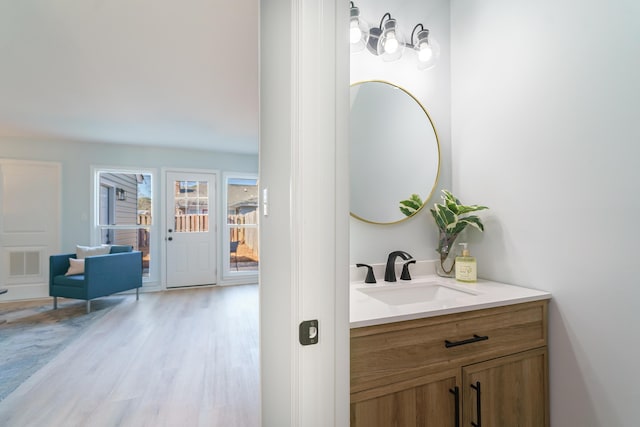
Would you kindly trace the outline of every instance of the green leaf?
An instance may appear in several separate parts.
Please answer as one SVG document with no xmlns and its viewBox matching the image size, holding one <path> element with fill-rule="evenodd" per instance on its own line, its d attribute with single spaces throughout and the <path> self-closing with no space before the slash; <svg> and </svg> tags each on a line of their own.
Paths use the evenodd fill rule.
<svg viewBox="0 0 640 427">
<path fill-rule="evenodd" d="M 448 201 L 454 201 L 454 203 L 456 199 L 450 191 L 443 189 L 442 192 L 443 193 L 442 197 L 445 202 Z"/>
<path fill-rule="evenodd" d="M 480 218 L 474 215 L 472 215 L 464 218 L 460 220 L 460 222 L 464 221 L 466 223 L 476 228 L 480 231 L 484 231 L 484 227 L 482 222 Z"/>
<path fill-rule="evenodd" d="M 409 199 L 403 200 L 399 202 L 401 206 L 399 206 L 400 211 L 406 216 L 411 216 L 415 214 L 423 205 L 421 198 L 416 194 L 412 194 Z"/>
<path fill-rule="evenodd" d="M 462 220 L 458 222 L 457 222 L 455 226 L 451 231 L 452 234 L 456 234 L 456 235 L 460 233 L 465 229 L 468 224 Z"/>
<path fill-rule="evenodd" d="M 409 198 L 417 203 L 421 206 L 423 205 L 423 201 L 421 199 L 419 195 L 414 193 L 414 194 L 410 195 L 412 196 Z"/>
<path fill-rule="evenodd" d="M 467 206 L 461 205 L 457 208 L 459 209 L 458 214 L 463 214 L 476 211 L 488 209 L 489 208 L 485 206 L 473 205 Z"/>
<path fill-rule="evenodd" d="M 441 230 L 448 230 L 454 228 L 458 220 L 458 218 L 455 213 L 445 206 L 437 204 L 436 203 L 431 211 L 436 223 Z"/>
<path fill-rule="evenodd" d="M 440 238 L 449 241 L 452 235 L 454 238 L 469 225 L 483 232 L 484 227 L 480 218 L 475 215 L 465 215 L 473 212 L 488 209 L 488 207 L 479 205 L 463 205 L 450 191 L 442 189 L 442 194 L 443 204 L 435 204 L 431 212 L 438 227 L 445 235 Z M 441 241 L 439 247 L 447 243 Z"/>
<path fill-rule="evenodd" d="M 400 201 L 400 204 L 409 208 L 416 210 L 418 210 L 422 205 L 412 200 L 402 200 L 404 201 Z"/>
</svg>

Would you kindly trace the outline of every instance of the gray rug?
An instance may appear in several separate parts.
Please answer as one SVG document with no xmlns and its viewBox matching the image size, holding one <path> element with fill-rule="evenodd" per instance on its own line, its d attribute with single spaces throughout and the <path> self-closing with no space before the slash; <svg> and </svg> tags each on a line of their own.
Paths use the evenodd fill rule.
<svg viewBox="0 0 640 427">
<path fill-rule="evenodd" d="M 112 296 L 91 301 L 91 313 L 86 314 L 85 301 L 59 299 L 58 310 L 52 310 L 52 299 L 46 300 L 9 303 L 0 305 L 0 402 L 40 368 L 48 362 L 76 338 L 91 324 L 104 315 L 126 298 L 123 296 Z"/>
</svg>

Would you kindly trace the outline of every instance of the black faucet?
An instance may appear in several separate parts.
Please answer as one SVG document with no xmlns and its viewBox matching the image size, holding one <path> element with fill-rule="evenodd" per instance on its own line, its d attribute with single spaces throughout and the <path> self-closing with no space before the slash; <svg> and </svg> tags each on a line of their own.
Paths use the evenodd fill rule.
<svg viewBox="0 0 640 427">
<path fill-rule="evenodd" d="M 413 257 L 406 252 L 402 251 L 392 251 L 388 256 L 385 272 L 385 281 L 390 282 L 396 282 L 395 265 L 395 261 L 398 256 L 405 260 L 409 260 Z"/>
</svg>

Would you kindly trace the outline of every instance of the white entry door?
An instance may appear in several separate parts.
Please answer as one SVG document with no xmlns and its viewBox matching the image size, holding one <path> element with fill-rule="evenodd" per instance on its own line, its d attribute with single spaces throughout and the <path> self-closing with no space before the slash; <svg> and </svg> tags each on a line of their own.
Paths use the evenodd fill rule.
<svg viewBox="0 0 640 427">
<path fill-rule="evenodd" d="M 165 234 L 166 252 L 167 256 L 166 269 L 167 287 L 178 287 L 211 284 L 215 284 L 217 279 L 215 200 L 216 175 L 212 173 L 166 172 L 167 192 L 167 217 Z"/>
</svg>

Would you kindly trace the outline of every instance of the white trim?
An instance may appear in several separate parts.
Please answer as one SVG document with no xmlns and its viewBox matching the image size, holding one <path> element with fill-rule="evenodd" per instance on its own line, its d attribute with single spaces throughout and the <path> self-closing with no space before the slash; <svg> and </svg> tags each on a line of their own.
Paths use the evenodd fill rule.
<svg viewBox="0 0 640 427">
<path fill-rule="evenodd" d="M 301 422 L 301 408 L 303 399 L 301 393 L 303 388 L 299 344 L 297 337 L 299 333 L 298 328 L 300 320 L 304 315 L 301 311 L 301 260 L 302 256 L 298 236 L 300 232 L 301 206 L 301 172 L 299 146 L 302 139 L 301 130 L 301 119 L 300 56 L 302 48 L 300 38 L 303 3 L 299 1 L 291 1 L 291 43 L 290 74 L 291 106 L 290 129 L 290 183 L 290 228 L 289 233 L 291 253 L 290 265 L 291 291 L 291 313 L 290 326 L 292 339 L 290 343 L 291 361 L 291 421 L 291 426 L 301 426 L 306 424 Z"/>
</svg>

